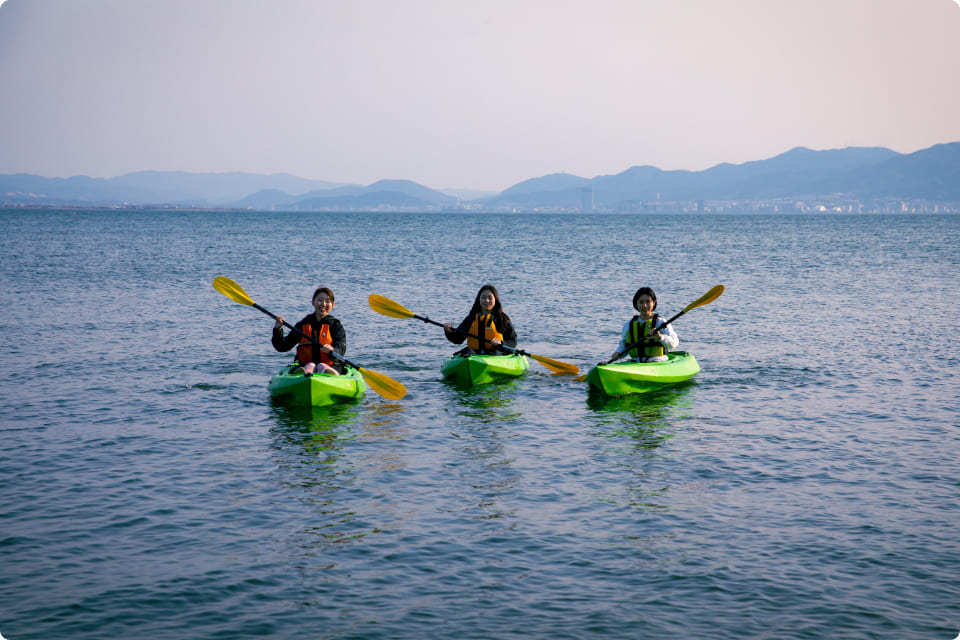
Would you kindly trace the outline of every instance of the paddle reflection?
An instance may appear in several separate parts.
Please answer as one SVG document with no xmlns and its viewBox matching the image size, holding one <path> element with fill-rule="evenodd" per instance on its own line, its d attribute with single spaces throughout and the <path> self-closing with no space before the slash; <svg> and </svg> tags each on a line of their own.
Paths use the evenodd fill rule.
<svg viewBox="0 0 960 640">
<path fill-rule="evenodd" d="M 405 408 L 403 404 L 394 402 L 379 402 L 365 406 L 363 413 L 362 429 L 356 437 L 363 442 L 390 440 L 403 440 L 410 437 L 410 430 L 404 426 Z M 364 448 L 355 454 L 355 461 L 358 466 L 364 466 L 363 473 L 379 475 L 404 469 L 406 465 L 405 459 L 391 446 L 384 447 Z"/>
<path fill-rule="evenodd" d="M 362 411 L 364 429 L 362 437 L 381 439 L 400 439 L 409 436 L 409 430 L 398 428 L 404 423 L 403 419 L 406 409 L 403 403 L 383 401 L 366 405 Z"/>
</svg>

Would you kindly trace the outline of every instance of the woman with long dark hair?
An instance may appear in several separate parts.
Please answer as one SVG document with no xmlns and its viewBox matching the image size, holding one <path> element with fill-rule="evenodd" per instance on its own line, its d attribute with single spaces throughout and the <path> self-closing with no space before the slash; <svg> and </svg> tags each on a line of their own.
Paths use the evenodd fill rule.
<svg viewBox="0 0 960 640">
<path fill-rule="evenodd" d="M 445 335 L 449 341 L 455 344 L 461 344 L 466 340 L 468 346 L 460 352 L 464 354 L 503 354 L 509 352 L 499 347 L 503 345 L 513 348 L 516 346 L 517 338 L 515 330 L 509 317 L 503 310 L 499 294 L 493 285 L 485 284 L 480 289 L 470 311 L 458 327 L 454 328 L 451 323 L 444 324 Z"/>
</svg>

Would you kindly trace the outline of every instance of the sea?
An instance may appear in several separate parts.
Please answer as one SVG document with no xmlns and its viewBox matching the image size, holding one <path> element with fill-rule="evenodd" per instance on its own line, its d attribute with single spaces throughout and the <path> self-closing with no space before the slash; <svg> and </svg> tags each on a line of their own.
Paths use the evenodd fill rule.
<svg viewBox="0 0 960 640">
<path fill-rule="evenodd" d="M 353 639 L 955 639 L 960 633 L 960 215 L 543 214 L 191 211 L 0 210 L 0 633 L 5 640 L 98 639 L 203 640 L 244 638 Z M 583 374 L 614 352 L 636 288 L 653 287 L 661 316 L 672 316 L 720 283 L 724 295 L 674 321 L 681 349 L 694 353 L 703 370 L 690 382 L 654 394 L 600 398 L 572 375 L 556 375 L 533 359 L 523 378 L 465 389 L 441 381 L 439 365 L 457 349 L 432 324 L 374 313 L 367 296 L 378 293 L 431 320 L 457 323 L 466 315 L 481 285 L 495 285 L 526 352 L 577 365 Z M 299 408 L 273 402 L 266 388 L 271 375 L 293 359 L 271 347 L 272 317 L 213 290 L 217 276 L 232 278 L 257 305 L 294 323 L 308 313 L 314 288 L 329 286 L 348 337 L 348 360 L 404 384 L 407 396 L 392 401 L 371 390 L 360 400 L 330 408 Z"/>
</svg>

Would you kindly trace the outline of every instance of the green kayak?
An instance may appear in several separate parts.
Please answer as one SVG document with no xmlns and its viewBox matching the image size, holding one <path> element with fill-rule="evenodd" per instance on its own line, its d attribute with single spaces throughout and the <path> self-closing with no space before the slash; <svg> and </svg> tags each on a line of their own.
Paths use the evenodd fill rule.
<svg viewBox="0 0 960 640">
<path fill-rule="evenodd" d="M 505 378 L 522 376 L 530 367 L 525 356 L 516 354 L 508 355 L 472 355 L 464 356 L 458 354 L 444 362 L 441 369 L 444 379 L 462 385 L 482 384 Z"/>
<path fill-rule="evenodd" d="M 344 375 L 318 374 L 306 377 L 299 366 L 294 364 L 285 367 L 271 378 L 268 388 L 270 393 L 274 398 L 293 404 L 308 406 L 324 406 L 360 398 L 364 395 L 366 388 L 363 378 L 358 370 L 346 366 Z"/>
<path fill-rule="evenodd" d="M 634 393 L 644 393 L 661 389 L 690 379 L 701 370 L 693 354 L 681 351 L 667 353 L 669 361 L 644 363 L 636 362 L 629 362 L 599 365 L 590 370 L 586 379 L 590 389 L 595 389 L 612 396 Z"/>
</svg>

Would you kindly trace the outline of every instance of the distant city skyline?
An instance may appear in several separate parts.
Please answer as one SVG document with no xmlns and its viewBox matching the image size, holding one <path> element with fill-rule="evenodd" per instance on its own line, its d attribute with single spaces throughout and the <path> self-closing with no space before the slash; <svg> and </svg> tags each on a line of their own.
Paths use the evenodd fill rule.
<svg viewBox="0 0 960 640">
<path fill-rule="evenodd" d="M 598 0 L 569 2 L 492 0 L 481 4 L 426 0 L 413 6 L 381 0 L 204 0 L 0 0 L 0 173 L 29 173 L 51 177 L 112 177 L 136 171 L 287 173 L 309 179 L 360 185 L 383 179 L 411 180 L 431 188 L 499 191 L 529 177 L 563 172 L 590 178 L 642 165 L 699 171 L 723 162 L 738 163 L 773 157 L 797 146 L 819 149 L 886 147 L 902 154 L 960 139 L 960 37 L 960 2 L 949 0 L 815 0 L 791 3 L 762 0 Z"/>
</svg>

